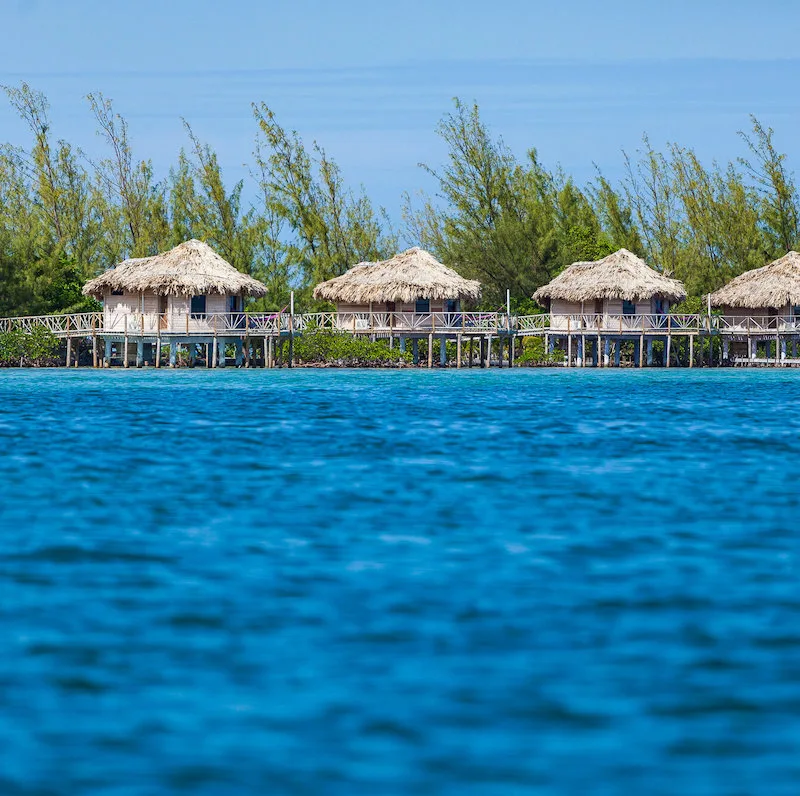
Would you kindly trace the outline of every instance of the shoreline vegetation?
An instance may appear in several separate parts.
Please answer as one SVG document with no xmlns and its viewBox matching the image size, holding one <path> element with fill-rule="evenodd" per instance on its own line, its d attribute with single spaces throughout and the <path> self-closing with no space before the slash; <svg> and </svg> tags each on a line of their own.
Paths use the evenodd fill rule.
<svg viewBox="0 0 800 796">
<path fill-rule="evenodd" d="M 659 151 L 645 134 L 637 151 L 624 154 L 624 177 L 614 185 L 599 171 L 592 182 L 581 186 L 561 170 L 543 165 L 533 145 L 521 158 L 482 119 L 478 106 L 456 99 L 435 130 L 446 149 L 441 163 L 422 166 L 436 188 L 433 196 L 408 188 L 399 227 L 371 200 L 366 188 L 353 188 L 322 143 L 305 141 L 281 125 L 266 102 L 252 103 L 254 139 L 247 180 L 228 184 L 216 153 L 185 120 L 186 144 L 167 173 L 157 174 L 151 160 L 134 152 L 135 131 L 102 93 L 87 94 L 86 103 L 106 152 L 90 158 L 79 144 L 62 140 L 50 121 L 47 97 L 26 83 L 3 87 L 6 98 L 27 126 L 27 140 L 0 144 L 0 316 L 37 315 L 98 310 L 98 302 L 81 294 L 82 286 L 114 263 L 155 254 L 193 237 L 207 242 L 234 267 L 266 284 L 267 296 L 249 302 L 246 310 L 276 310 L 286 305 L 292 290 L 302 312 L 331 308 L 313 297 L 313 286 L 344 273 L 356 263 L 386 259 L 404 243 L 421 246 L 465 278 L 481 281 L 484 295 L 474 308 L 497 310 L 510 290 L 513 314 L 535 312 L 532 294 L 574 262 L 596 260 L 624 246 L 662 273 L 684 282 L 689 296 L 677 312 L 703 312 L 701 296 L 719 288 L 735 277 L 800 247 L 800 201 L 788 158 L 778 147 L 772 130 L 754 117 L 741 136 L 741 157 L 728 163 L 704 163 L 690 147 L 673 143 Z"/>
</svg>

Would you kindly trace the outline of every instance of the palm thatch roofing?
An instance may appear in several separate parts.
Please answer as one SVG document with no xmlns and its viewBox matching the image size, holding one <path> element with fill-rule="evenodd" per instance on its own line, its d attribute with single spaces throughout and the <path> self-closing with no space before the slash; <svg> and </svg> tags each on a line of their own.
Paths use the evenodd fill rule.
<svg viewBox="0 0 800 796">
<path fill-rule="evenodd" d="M 452 269 L 439 262 L 429 253 L 415 246 L 387 260 L 373 263 L 359 263 L 342 275 L 317 285 L 313 294 L 315 299 L 341 303 L 364 305 L 371 303 L 394 302 L 408 302 L 418 299 L 463 299 L 476 300 L 480 297 L 481 286 L 478 281 L 464 279 Z"/>
<path fill-rule="evenodd" d="M 784 308 L 788 305 L 800 305 L 800 253 L 790 250 L 786 255 L 762 267 L 748 271 L 731 280 L 728 284 L 711 294 L 711 304 L 715 306 L 747 308 Z"/>
<path fill-rule="evenodd" d="M 534 293 L 533 298 L 540 303 L 546 300 L 558 299 L 576 303 L 601 299 L 621 299 L 629 301 L 646 300 L 655 297 L 667 298 L 672 301 L 682 301 L 686 296 L 685 288 L 680 281 L 664 276 L 650 267 L 638 256 L 624 248 L 600 260 L 589 262 L 577 262 L 571 265 L 549 283 L 540 288 Z"/>
<path fill-rule="evenodd" d="M 86 283 L 83 289 L 83 294 L 101 298 L 110 290 L 123 290 L 127 292 L 153 292 L 159 295 L 205 295 L 209 294 L 263 296 L 268 292 L 266 286 L 248 275 L 240 272 L 220 256 L 206 243 L 192 239 L 177 246 L 170 251 L 153 256 L 126 260 Z"/>
</svg>

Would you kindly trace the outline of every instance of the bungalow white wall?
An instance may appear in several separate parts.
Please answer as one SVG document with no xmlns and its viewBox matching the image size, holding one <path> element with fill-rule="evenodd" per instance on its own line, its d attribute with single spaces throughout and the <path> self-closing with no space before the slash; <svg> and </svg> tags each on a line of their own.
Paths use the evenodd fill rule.
<svg viewBox="0 0 800 796">
<path fill-rule="evenodd" d="M 214 330 L 215 316 L 229 313 L 230 296 L 215 294 L 206 296 L 206 314 L 191 316 L 191 297 L 179 295 L 162 297 L 152 292 L 136 293 L 125 292 L 121 295 L 106 294 L 104 298 L 104 332 L 124 333 L 126 329 L 131 333 L 141 332 L 154 333 L 158 331 L 160 324 L 161 331 L 184 332 L 205 332 Z M 224 330 L 224 321 L 215 319 L 220 332 Z"/>
<path fill-rule="evenodd" d="M 667 299 L 651 299 L 636 301 L 633 314 L 624 315 L 623 299 L 601 299 L 582 302 L 571 302 L 555 298 L 551 302 L 551 328 L 559 330 L 580 329 L 582 322 L 580 316 L 591 316 L 602 315 L 604 325 L 609 325 L 607 318 L 624 318 L 624 328 L 641 328 L 641 317 L 662 314 L 668 311 L 670 303 Z M 596 328 L 597 324 L 595 318 L 587 317 L 583 319 L 583 328 Z M 645 319 L 646 328 L 654 325 Z"/>
</svg>

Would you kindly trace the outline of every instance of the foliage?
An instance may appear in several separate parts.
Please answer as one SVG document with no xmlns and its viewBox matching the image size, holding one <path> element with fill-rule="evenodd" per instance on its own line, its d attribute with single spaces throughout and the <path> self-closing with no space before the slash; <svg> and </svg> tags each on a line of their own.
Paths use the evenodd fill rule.
<svg viewBox="0 0 800 796">
<path fill-rule="evenodd" d="M 30 333 L 26 333 L 19 329 L 7 332 L 0 332 L 0 366 L 35 365 L 49 364 L 53 360 L 58 348 L 58 340 L 50 330 L 40 325 L 34 325 Z"/>
<path fill-rule="evenodd" d="M 28 142 L 0 144 L 0 315 L 23 315 L 96 309 L 80 290 L 86 280 L 123 259 L 160 252 L 191 237 L 207 241 L 237 268 L 265 282 L 270 292 L 251 309 L 272 310 L 285 307 L 293 290 L 299 311 L 317 309 L 312 287 L 361 261 L 385 258 L 398 250 L 398 236 L 383 210 L 374 206 L 364 188 L 348 186 L 341 168 L 318 142 L 306 145 L 297 133 L 285 130 L 267 104 L 253 104 L 256 141 L 248 179 L 228 184 L 216 152 L 184 121 L 188 142 L 167 174 L 158 176 L 151 161 L 136 157 L 128 124 L 101 93 L 87 95 L 88 107 L 106 149 L 105 157 L 90 161 L 79 147 L 54 136 L 46 96 L 24 83 L 3 87 L 7 99 L 27 126 Z M 640 255 L 657 270 L 684 280 L 690 296 L 700 296 L 800 245 L 800 196 L 786 156 L 779 150 L 773 130 L 752 116 L 750 130 L 739 133 L 746 152 L 730 164 L 704 163 L 693 149 L 673 143 L 658 151 L 646 135 L 638 151 L 624 155 L 624 177 L 614 185 L 600 171 L 590 185 L 581 186 L 559 169 L 547 169 L 534 148 L 518 158 L 484 121 L 477 106 L 457 99 L 436 128 L 446 150 L 442 164 L 421 165 L 436 183 L 435 195 L 405 193 L 402 213 L 406 243 L 425 247 L 466 277 L 479 279 L 485 287 L 480 309 L 503 309 L 510 289 L 513 313 L 534 313 L 533 292 L 575 261 L 597 259 L 623 246 Z"/>
<path fill-rule="evenodd" d="M 288 132 L 279 125 L 272 110 L 264 103 L 252 107 L 259 130 L 255 153 L 255 174 L 263 200 L 262 232 L 273 253 L 266 261 L 281 270 L 294 263 L 297 270 L 287 275 L 300 283 L 299 297 L 307 305 L 311 305 L 311 291 L 317 283 L 339 275 L 358 262 L 385 259 L 393 254 L 397 243 L 383 210 L 375 211 L 365 192 L 355 193 L 345 187 L 340 169 L 320 145 L 314 142 L 310 154 L 296 132 Z"/>
<path fill-rule="evenodd" d="M 544 339 L 539 336 L 521 337 L 522 350 L 519 354 L 516 359 L 517 364 L 521 366 L 528 365 L 548 365 L 563 364 L 564 360 L 564 353 L 549 353 L 546 348 Z"/>
<path fill-rule="evenodd" d="M 389 366 L 412 361 L 409 353 L 400 351 L 397 347 L 390 349 L 386 340 L 379 340 L 373 343 L 367 336 L 353 336 L 345 332 L 339 332 L 306 330 L 304 334 L 294 339 L 294 356 L 298 362 L 309 364 L 316 363 L 330 363 L 345 367 L 376 366 Z"/>
</svg>

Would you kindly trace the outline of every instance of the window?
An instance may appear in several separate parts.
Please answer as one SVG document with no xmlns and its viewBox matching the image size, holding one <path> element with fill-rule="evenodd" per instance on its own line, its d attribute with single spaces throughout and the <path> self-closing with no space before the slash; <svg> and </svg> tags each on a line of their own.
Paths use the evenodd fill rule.
<svg viewBox="0 0 800 796">
<path fill-rule="evenodd" d="M 206 296 L 191 296 L 191 315 L 194 316 L 206 315 Z"/>
<path fill-rule="evenodd" d="M 239 312 L 239 300 L 237 296 L 228 296 L 228 312 L 234 313 Z"/>
<path fill-rule="evenodd" d="M 636 315 L 636 307 L 634 302 L 623 300 L 623 315 Z"/>
<path fill-rule="evenodd" d="M 430 299 L 417 299 L 415 305 L 415 313 L 430 313 Z"/>
<path fill-rule="evenodd" d="M 664 304 L 664 300 L 660 298 L 654 298 L 652 302 L 652 308 L 653 314 L 657 315 L 661 315 L 665 313 Z"/>
<path fill-rule="evenodd" d="M 792 315 L 795 317 L 800 317 L 800 305 L 796 305 L 792 307 Z"/>
<path fill-rule="evenodd" d="M 386 311 L 392 313 L 396 312 L 396 302 L 392 301 L 387 301 L 386 304 Z"/>
<path fill-rule="evenodd" d="M 124 290 L 112 290 L 111 293 L 112 296 L 123 296 L 124 294 Z"/>
<path fill-rule="evenodd" d="M 447 300 L 445 303 L 445 312 L 450 313 L 457 313 L 459 310 L 459 300 Z"/>
</svg>

